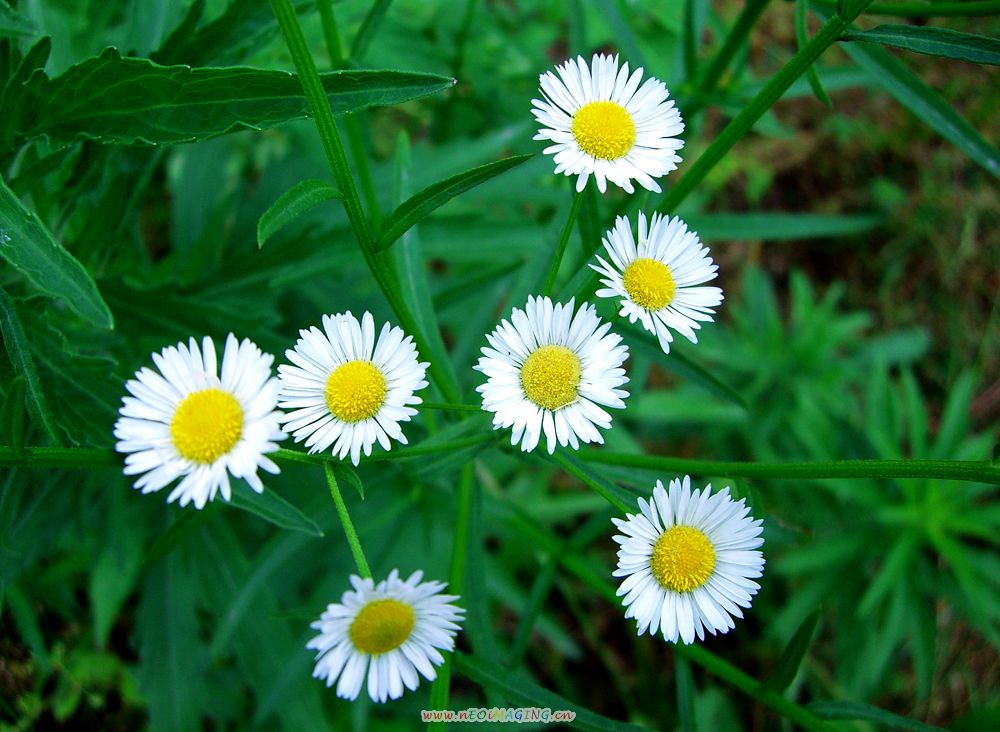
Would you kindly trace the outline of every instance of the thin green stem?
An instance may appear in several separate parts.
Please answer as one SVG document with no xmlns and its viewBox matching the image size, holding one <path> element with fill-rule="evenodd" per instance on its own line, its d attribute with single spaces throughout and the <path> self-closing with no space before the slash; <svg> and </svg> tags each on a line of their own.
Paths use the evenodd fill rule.
<svg viewBox="0 0 1000 732">
<path fill-rule="evenodd" d="M 860 0 L 850 10 L 846 17 L 835 15 L 826 22 L 809 43 L 793 56 L 780 72 L 773 77 L 740 113 L 736 115 L 699 158 L 662 200 L 659 210 L 666 212 L 673 212 L 725 155 L 752 127 L 829 46 L 836 42 L 857 16 L 870 4 L 872 0 Z"/>
<path fill-rule="evenodd" d="M 431 402 L 425 401 L 418 405 L 422 408 L 449 411 L 472 412 L 481 412 L 482 408 L 477 405 L 451 403 Z"/>
<path fill-rule="evenodd" d="M 584 197 L 584 191 L 578 191 L 575 195 L 559 242 L 552 259 L 545 282 L 542 289 L 542 294 L 546 295 L 550 294 L 559 270 L 567 244 L 575 224 L 576 218 Z"/>
<path fill-rule="evenodd" d="M 709 96 L 715 89 L 739 50 L 745 42 L 751 30 L 770 0 L 748 0 L 719 50 L 714 57 L 702 76 L 699 83 L 699 99 L 694 100 L 685 110 L 685 114 L 692 115 L 704 103 L 703 98 Z"/>
<path fill-rule="evenodd" d="M 316 0 L 317 7 L 320 15 L 326 45 L 331 65 L 334 69 L 346 67 L 346 61 L 340 39 L 335 15 L 332 0 Z"/>
<path fill-rule="evenodd" d="M 474 464 L 470 461 L 463 465 L 459 482 L 458 501 L 448 588 L 449 592 L 460 596 L 464 591 L 469 539 L 469 531 L 474 485 Z M 446 709 L 449 702 L 451 673 L 451 654 L 447 654 L 445 663 L 439 668 L 437 677 L 432 686 L 430 709 Z M 446 722 L 429 723 L 428 730 L 446 729 Z"/>
<path fill-rule="evenodd" d="M 351 58 L 357 61 L 362 60 L 379 26 L 382 22 L 392 0 L 375 0 L 363 21 L 352 44 Z"/>
<path fill-rule="evenodd" d="M 864 13 L 868 15 L 890 15 L 904 17 L 918 17 L 922 18 L 935 17 L 978 16 L 987 16 L 1000 14 L 1000 0 L 968 0 L 957 2 L 901 2 L 897 3 L 887 2 L 872 3 Z M 833 9 L 837 8 L 837 0 L 811 0 L 814 4 Z"/>
<path fill-rule="evenodd" d="M 364 578 L 371 578 L 372 574 L 362 549 L 360 541 L 342 495 L 331 464 L 327 462 L 324 466 L 328 484 L 351 551 L 360 574 Z"/>
<path fill-rule="evenodd" d="M 305 40 L 294 9 L 290 0 L 271 0 L 271 4 L 308 100 L 328 163 L 340 190 L 344 194 L 343 201 L 349 222 L 372 274 L 405 331 L 412 336 L 420 353 L 431 353 L 426 340 L 409 308 L 404 303 L 394 274 L 390 268 L 382 266 L 382 262 L 376 251 L 371 229 L 365 215 L 336 124 L 313 59 Z M 432 362 L 427 370 L 431 378 L 448 401 L 459 401 L 459 391 L 457 383 L 449 377 L 439 364 Z"/>
<path fill-rule="evenodd" d="M 847 478 L 871 478 L 882 479 L 905 478 L 921 478 L 992 483 L 1000 483 L 1000 467 L 985 461 L 923 460 L 853 460 L 818 462 L 774 463 L 705 460 L 644 455 L 623 454 L 604 451 L 587 450 L 579 452 L 579 458 L 588 462 L 671 472 L 718 476 L 805 480 Z"/>
<path fill-rule="evenodd" d="M 369 163 L 367 150 L 364 142 L 363 131 L 357 114 L 353 113 L 344 116 L 344 123 L 352 156 L 357 170 L 366 207 L 374 230 L 378 232 L 383 219 L 374 184 Z"/>
</svg>

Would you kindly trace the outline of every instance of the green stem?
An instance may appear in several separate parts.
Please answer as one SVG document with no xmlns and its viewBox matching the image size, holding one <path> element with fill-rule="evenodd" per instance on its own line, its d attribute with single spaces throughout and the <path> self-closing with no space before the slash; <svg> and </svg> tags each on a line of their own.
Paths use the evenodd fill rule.
<svg viewBox="0 0 1000 732">
<path fill-rule="evenodd" d="M 374 185 L 363 135 L 362 127 L 358 118 L 358 114 L 352 113 L 344 116 L 344 123 L 352 156 L 356 166 L 365 203 L 374 230 L 379 231 L 383 218 Z"/>
<path fill-rule="evenodd" d="M 878 478 L 882 479 L 911 478 L 954 480 L 989 483 L 1000 483 L 1000 467 L 985 461 L 923 460 L 852 460 L 819 462 L 773 463 L 705 460 L 643 455 L 622 454 L 604 451 L 587 450 L 579 452 L 579 458 L 588 462 L 688 474 L 737 477 L 788 479 Z"/>
<path fill-rule="evenodd" d="M 414 317 L 403 301 L 394 275 L 389 268 L 383 267 L 375 248 L 375 242 L 364 212 L 328 100 L 325 94 L 313 59 L 307 45 L 290 0 L 271 0 L 271 4 L 308 100 L 328 163 L 340 190 L 344 194 L 343 201 L 348 219 L 370 271 L 406 332 L 412 336 L 419 351 L 426 354 L 432 352 Z M 457 383 L 450 379 L 439 364 L 432 362 L 427 372 L 448 401 L 460 401 Z"/>
<path fill-rule="evenodd" d="M 773 77 L 740 113 L 736 115 L 674 187 L 664 197 L 658 209 L 664 212 L 673 212 L 725 155 L 752 127 L 829 46 L 836 42 L 857 16 L 870 4 L 872 0 L 861 0 L 852 6 L 846 17 L 835 15 L 827 21 L 809 43 L 793 56 L 780 72 Z"/>
<path fill-rule="evenodd" d="M 364 57 L 368 47 L 384 17 L 392 0 L 375 0 L 363 21 L 352 44 L 351 57 L 358 62 Z"/>
<path fill-rule="evenodd" d="M 361 544 L 343 498 L 331 464 L 329 462 L 324 465 L 328 484 L 351 551 L 360 574 L 364 578 L 371 578 L 372 574 L 362 549 Z"/>
<path fill-rule="evenodd" d="M 326 44 L 331 65 L 335 69 L 344 68 L 346 64 L 337 26 L 332 0 L 316 0 L 317 7 L 320 15 Z"/>
<path fill-rule="evenodd" d="M 1000 14 L 1000 0 L 970 0 L 960 2 L 906 2 L 892 3 L 886 2 L 872 3 L 865 13 L 869 15 L 891 15 L 903 17 L 925 17 L 986 16 Z M 814 4 L 833 9 L 837 8 L 837 0 L 811 0 Z"/>
<path fill-rule="evenodd" d="M 578 191 L 575 196 L 557 248 L 554 253 L 542 291 L 543 296 L 550 294 L 559 270 L 566 247 L 574 226 L 584 195 L 584 191 Z"/>
<path fill-rule="evenodd" d="M 473 412 L 482 412 L 482 407 L 475 405 L 452 403 L 445 403 L 424 401 L 419 406 L 420 408 L 450 411 Z"/>
<path fill-rule="evenodd" d="M 704 103 L 703 98 L 708 96 L 714 91 L 736 54 L 745 42 L 751 30 L 770 0 L 748 0 L 723 44 L 702 76 L 699 85 L 699 94 L 701 98 L 693 101 L 684 112 L 690 117 Z"/>
<path fill-rule="evenodd" d="M 467 462 L 462 468 L 459 485 L 457 510 L 450 570 L 448 591 L 459 596 L 464 592 L 469 536 L 469 531 L 474 485 L 473 462 Z M 447 709 L 450 695 L 451 665 L 451 653 L 445 656 L 445 662 L 438 670 L 438 674 L 432 686 L 430 700 L 430 709 Z M 428 730 L 438 730 L 448 728 L 445 722 L 429 723 Z"/>
</svg>

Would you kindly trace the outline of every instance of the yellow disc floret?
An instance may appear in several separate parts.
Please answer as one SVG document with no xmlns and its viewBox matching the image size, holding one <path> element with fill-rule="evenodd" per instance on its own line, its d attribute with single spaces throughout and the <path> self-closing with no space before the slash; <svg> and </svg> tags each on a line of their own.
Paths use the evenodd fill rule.
<svg viewBox="0 0 1000 732">
<path fill-rule="evenodd" d="M 715 551 L 709 539 L 701 530 L 688 526 L 673 526 L 663 533 L 654 546 L 650 563 L 652 574 L 664 588 L 678 592 L 687 592 L 702 586 L 709 579 L 715 566 L 716 558 Z"/>
<path fill-rule="evenodd" d="M 633 302 L 650 311 L 658 310 L 668 305 L 673 301 L 676 291 L 676 284 L 671 271 L 667 265 L 657 260 L 646 258 L 636 258 L 623 272 L 624 288 Z"/>
<path fill-rule="evenodd" d="M 353 621 L 349 629 L 349 635 L 352 643 L 357 650 L 372 655 L 385 653 L 401 646 L 410 635 L 414 627 L 415 617 L 412 607 L 402 602 L 392 599 L 384 599 L 371 602 L 364 606 Z"/>
<path fill-rule="evenodd" d="M 375 416 L 384 403 L 388 390 L 387 383 L 384 376 L 372 362 L 356 360 L 347 362 L 336 368 L 328 377 L 325 389 L 325 399 L 328 407 L 333 415 L 344 422 L 355 423 Z"/>
<path fill-rule="evenodd" d="M 635 124 L 631 116 L 625 108 L 613 101 L 596 101 L 583 105 L 572 117 L 572 133 L 581 150 L 597 159 L 616 160 L 626 155 L 632 147 L 636 138 Z"/>
<path fill-rule="evenodd" d="M 571 350 L 563 345 L 549 345 L 540 346 L 528 356 L 521 369 L 520 382 L 528 399 L 537 405 L 549 410 L 555 411 L 575 401 L 578 395 L 578 388 L 581 377 L 581 363 L 579 357 Z"/>
<path fill-rule="evenodd" d="M 242 435 L 244 416 L 240 404 L 232 394 L 217 388 L 209 388 L 191 393 L 181 401 L 174 414 L 170 424 L 171 439 L 181 456 L 195 463 L 210 464 L 230 451 L 236 444 Z"/>
</svg>

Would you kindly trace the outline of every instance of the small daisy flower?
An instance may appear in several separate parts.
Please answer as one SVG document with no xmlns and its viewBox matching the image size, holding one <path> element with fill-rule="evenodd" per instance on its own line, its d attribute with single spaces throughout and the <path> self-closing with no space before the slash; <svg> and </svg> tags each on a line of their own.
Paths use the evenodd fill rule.
<svg viewBox="0 0 1000 732">
<path fill-rule="evenodd" d="M 544 100 L 534 99 L 532 113 L 542 127 L 533 139 L 553 141 L 543 152 L 554 156 L 557 174 L 578 175 L 577 190 L 582 192 L 591 174 L 595 176 L 599 190 L 605 193 L 607 180 L 629 192 L 633 192 L 632 179 L 654 193 L 661 190 L 654 178 L 662 177 L 676 168 L 681 159 L 676 153 L 685 144 L 677 136 L 684 131 L 684 125 L 665 84 L 651 77 L 640 86 L 644 69 L 636 69 L 630 76 L 628 62 L 619 69 L 618 57 L 595 54 L 589 67 L 583 57 L 568 60 L 556 69 L 558 77 L 550 71 L 540 75 L 540 89 Z"/>
<path fill-rule="evenodd" d="M 242 478 L 259 494 L 264 488 L 257 474 L 258 467 L 276 475 L 280 469 L 264 454 L 278 449 L 276 442 L 286 437 L 279 425 L 280 412 L 275 410 L 279 386 L 271 371 L 273 355 L 265 354 L 247 338 L 240 343 L 233 334 L 228 334 L 219 377 L 215 346 L 211 337 L 204 337 L 200 349 L 194 338 L 151 355 L 158 372 L 143 366 L 125 386 L 131 396 L 125 396 L 114 429 L 117 452 L 126 453 L 124 473 L 130 475 L 142 474 L 133 485 L 144 493 L 157 492 L 177 478 L 183 478 L 168 496 L 168 502 L 178 501 L 182 507 L 191 502 L 200 510 L 220 492 L 225 500 L 232 498 L 229 477 Z"/>
<path fill-rule="evenodd" d="M 295 365 L 281 364 L 278 369 L 281 388 L 279 407 L 291 411 L 282 419 L 297 442 L 304 440 L 310 453 L 323 451 L 333 445 L 332 452 L 342 460 L 350 453 L 352 464 L 358 465 L 362 451 L 369 456 L 376 439 L 386 451 L 390 449 L 390 439 L 408 444 L 399 424 L 408 421 L 418 412 L 411 407 L 423 401 L 413 393 L 427 386 L 424 376 L 428 364 L 418 362 L 418 354 L 410 336 L 405 336 L 400 328 L 384 324 L 376 340 L 373 316 L 366 311 L 360 322 L 349 311 L 343 314 L 323 315 L 323 332 L 314 327 L 302 331 L 294 348 L 286 351 L 286 358 Z"/>
<path fill-rule="evenodd" d="M 580 443 L 604 443 L 598 428 L 608 429 L 612 418 L 602 407 L 623 408 L 628 393 L 618 388 L 629 381 L 622 366 L 629 353 L 617 334 L 608 333 L 611 324 L 602 323 L 593 305 L 584 304 L 575 312 L 573 299 L 567 304 L 555 304 L 547 297 L 529 297 L 525 311 L 514 307 L 510 322 L 504 320 L 487 338 L 489 346 L 481 349 L 483 354 L 474 368 L 487 375 L 488 381 L 476 388 L 483 396 L 483 409 L 494 413 L 493 428 L 513 427 L 511 445 L 521 444 L 522 451 L 533 451 L 544 431 L 549 454 L 553 453 L 557 442 L 578 449 Z"/>
<path fill-rule="evenodd" d="M 326 680 L 328 688 L 336 681 L 338 698 L 357 699 L 366 678 L 370 699 L 380 703 L 401 697 L 404 686 L 412 692 L 419 684 L 418 673 L 430 682 L 436 678 L 436 667 L 445 661 L 439 650 L 453 651 L 455 634 L 459 629 L 465 610 L 452 604 L 459 597 L 440 594 L 446 584 L 433 581 L 421 582 L 422 572 L 416 571 L 404 582 L 394 569 L 387 578 L 376 585 L 373 580 L 352 575 L 350 581 L 354 589 L 343 594 L 340 603 L 329 604 L 318 621 L 310 625 L 321 633 L 307 644 L 307 648 L 318 651 L 313 677 Z"/>
<path fill-rule="evenodd" d="M 672 480 L 667 491 L 658 480 L 651 500 L 638 499 L 640 514 L 611 520 L 624 534 L 612 537 L 620 546 L 615 577 L 625 577 L 617 591 L 627 609 L 625 618 L 636 618 L 638 634 L 661 632 L 666 641 L 675 642 L 680 638 L 686 645 L 705 638 L 704 631 L 724 633 L 735 627 L 733 618 L 743 618 L 740 608 L 748 608 L 760 586 L 752 580 L 762 575 L 764 560 L 757 548 L 762 545 L 762 520 L 752 520 L 744 500 L 737 502 L 731 498 L 728 487 L 713 495 L 709 484 L 703 491 L 691 490 L 688 476 Z"/>
<path fill-rule="evenodd" d="M 723 291 L 717 287 L 700 285 L 716 278 L 718 267 L 709 255 L 709 250 L 701 245 L 697 234 L 678 218 L 668 219 L 655 212 L 652 216 L 648 228 L 645 214 L 638 213 L 638 246 L 635 241 L 630 224 L 625 217 L 618 217 L 615 226 L 604 239 L 604 246 L 611 262 L 597 256 L 599 265 L 589 265 L 602 276 L 601 282 L 606 287 L 597 291 L 599 297 L 622 297 L 620 315 L 628 317 L 630 322 L 640 321 L 645 330 L 655 334 L 663 351 L 669 353 L 673 329 L 696 344 L 699 322 L 712 322 L 715 308 L 723 301 Z"/>
</svg>

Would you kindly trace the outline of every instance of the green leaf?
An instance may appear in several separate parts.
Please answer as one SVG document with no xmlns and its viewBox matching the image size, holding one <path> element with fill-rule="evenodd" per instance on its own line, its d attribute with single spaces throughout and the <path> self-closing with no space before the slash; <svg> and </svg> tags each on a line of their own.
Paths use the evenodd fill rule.
<svg viewBox="0 0 1000 732">
<path fill-rule="evenodd" d="M 868 43 L 846 43 L 842 47 L 848 55 L 916 116 L 964 152 L 995 177 L 1000 177 L 1000 152 L 988 142 L 942 97 L 907 68 L 903 63 L 883 49 Z M 822 17 L 827 17 L 827 11 L 817 8 L 816 13 Z"/>
<path fill-rule="evenodd" d="M 143 556 L 140 550 L 141 535 L 128 526 L 122 526 L 116 533 L 115 540 L 104 544 L 95 563 L 90 577 L 89 592 L 93 612 L 94 640 L 98 646 L 104 647 L 118 613 L 127 597 L 133 590 L 142 564 Z"/>
<path fill-rule="evenodd" d="M 678 715 L 682 732 L 697 732 L 696 717 L 694 706 L 697 691 L 688 659 L 680 654 L 675 654 L 675 660 L 676 686 Z"/>
<path fill-rule="evenodd" d="M 271 236 L 310 208 L 323 201 L 342 197 L 341 192 L 322 180 L 312 179 L 301 181 L 279 197 L 259 219 L 257 230 L 258 247 L 262 247 Z"/>
<path fill-rule="evenodd" d="M 0 178 L 0 255 L 25 276 L 40 290 L 51 296 L 64 301 L 71 310 L 90 323 L 103 328 L 113 328 L 113 318 L 94 281 L 84 267 L 52 237 L 50 233 L 34 214 L 26 209 L 4 181 Z"/>
<path fill-rule="evenodd" d="M 45 393 L 39 380 L 35 364 L 22 326 L 13 302 L 0 287 L 0 332 L 10 360 L 19 376 L 23 380 L 25 392 L 24 397 L 25 403 L 33 419 L 51 440 L 59 444 L 60 440 Z"/>
<path fill-rule="evenodd" d="M 870 721 L 892 730 L 906 730 L 914 732 L 943 732 L 943 728 L 891 713 L 871 705 L 848 701 L 824 701 L 811 703 L 807 708 L 822 719 L 849 720 L 859 720 Z"/>
<path fill-rule="evenodd" d="M 23 455 L 26 408 L 25 382 L 22 376 L 16 375 L 10 383 L 4 403 L 0 412 L 0 429 L 16 455 Z"/>
<path fill-rule="evenodd" d="M 796 0 L 795 19 L 795 28 L 797 43 L 800 51 L 808 42 L 808 9 L 807 0 Z M 806 72 L 807 79 L 816 97 L 828 108 L 832 108 L 832 102 L 823 87 L 814 62 L 809 66 Z"/>
<path fill-rule="evenodd" d="M 863 32 L 853 31 L 844 34 L 843 40 L 869 42 L 924 54 L 944 57 L 981 64 L 1000 65 L 1000 40 L 984 36 L 943 28 L 885 24 Z"/>
<path fill-rule="evenodd" d="M 170 524 L 168 528 L 159 536 L 146 553 L 143 564 L 150 565 L 165 557 L 203 526 L 218 509 L 216 504 L 212 504 L 202 511 L 188 509 L 182 511 L 180 516 Z"/>
<path fill-rule="evenodd" d="M 452 656 L 454 667 L 464 676 L 484 688 L 494 690 L 510 703 L 521 706 L 531 706 L 555 710 L 572 710 L 576 715 L 571 725 L 574 729 L 589 730 L 632 732 L 646 731 L 647 728 L 615 720 L 596 714 L 569 700 L 532 682 L 525 678 L 483 658 L 456 653 Z"/>
<path fill-rule="evenodd" d="M 353 61 L 360 62 L 364 58 L 366 51 L 382 22 L 392 0 L 375 0 L 363 21 L 354 39 L 351 49 L 351 57 Z"/>
<path fill-rule="evenodd" d="M 19 14 L 10 7 L 6 0 L 0 0 L 0 36 L 25 36 L 37 34 L 37 29 L 32 21 Z"/>
<path fill-rule="evenodd" d="M 303 514 L 300 510 L 273 491 L 266 489 L 259 495 L 242 481 L 236 481 L 232 486 L 231 505 L 253 514 L 279 527 L 305 533 L 314 536 L 323 536 L 323 533 L 316 523 Z"/>
<path fill-rule="evenodd" d="M 702 240 L 760 239 L 768 241 L 781 241 L 820 238 L 836 238 L 859 235 L 872 230 L 884 223 L 885 218 L 882 214 L 871 213 L 835 215 L 762 212 L 758 213 L 723 213 L 691 214 L 685 218 L 691 229 L 697 231 Z"/>
<path fill-rule="evenodd" d="M 459 174 L 429 186 L 411 197 L 397 207 L 384 223 L 377 244 L 379 250 L 387 249 L 408 230 L 429 214 L 456 196 L 492 178 L 525 162 L 534 156 L 529 154 L 514 156 L 490 163 Z"/>
<path fill-rule="evenodd" d="M 793 681 L 801 665 L 812 642 L 813 637 L 820 618 L 820 610 L 816 609 L 804 620 L 782 653 L 774 669 L 763 683 L 763 687 L 780 693 L 787 689 Z"/>
<path fill-rule="evenodd" d="M 355 469 L 350 466 L 336 461 L 332 466 L 335 478 L 340 485 L 348 484 L 356 491 L 361 499 L 365 500 L 365 493 L 363 484 Z"/>
<path fill-rule="evenodd" d="M 77 64 L 55 79 L 42 78 L 33 81 L 25 109 L 20 111 L 18 132 L 27 137 L 46 136 L 55 139 L 87 138 L 114 144 L 173 144 L 209 138 L 244 129 L 265 129 L 289 120 L 311 115 L 299 78 L 286 72 L 243 67 L 219 68 L 191 68 L 187 66 L 161 66 L 147 59 L 121 57 L 117 50 L 109 47 L 100 55 Z M 328 72 L 320 77 L 333 114 L 353 112 L 374 106 L 397 104 L 450 88 L 454 80 L 439 75 L 407 72 L 359 71 Z"/>
</svg>

